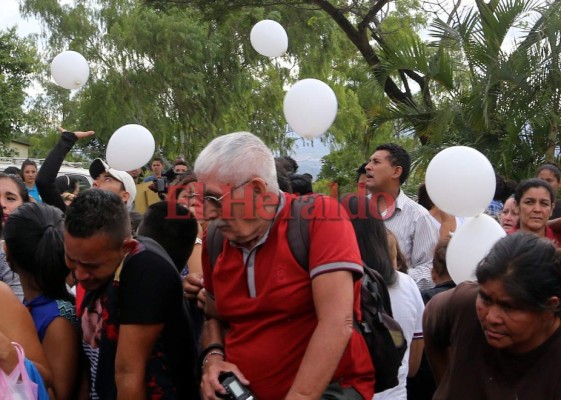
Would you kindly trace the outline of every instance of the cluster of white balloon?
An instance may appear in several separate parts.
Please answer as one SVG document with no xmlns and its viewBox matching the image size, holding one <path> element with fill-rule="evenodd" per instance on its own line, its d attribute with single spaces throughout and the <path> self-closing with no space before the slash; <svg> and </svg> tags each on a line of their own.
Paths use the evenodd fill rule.
<svg viewBox="0 0 561 400">
<path fill-rule="evenodd" d="M 495 243 L 506 234 L 500 225 L 491 217 L 483 213 L 493 199 L 496 183 L 496 179 L 492 165 L 485 156 L 473 148 L 462 146 L 454 146 L 439 152 L 431 161 L 427 169 L 425 178 L 427 191 L 434 204 L 446 213 L 462 217 L 472 217 L 459 227 L 452 237 L 447 249 L 446 260 L 449 273 L 456 284 L 465 281 L 474 280 L 474 273 L 478 264 L 487 254 Z"/>
<path fill-rule="evenodd" d="M 485 156 L 476 150 L 468 147 L 456 146 L 444 150 L 435 156 L 427 169 L 426 178 L 427 190 L 434 204 L 447 213 L 462 217 L 470 217 L 455 233 L 449 244 L 447 252 L 447 264 L 451 276 L 456 283 L 474 279 L 474 272 L 477 265 L 501 237 L 505 236 L 505 232 L 495 220 L 483 213 L 492 200 L 495 192 L 495 174 L 492 166 Z M 316 79 L 304 79 L 295 83 L 285 95 L 283 109 L 286 120 L 293 131 L 305 138 L 314 138 L 326 132 L 335 120 L 338 106 L 336 97 L 332 89 L 326 84 Z M 275 21 L 262 20 L 253 27 L 250 37 L 252 45 L 257 52 L 268 57 L 278 57 L 284 55 L 288 46 L 288 39 L 284 28 Z"/>
<path fill-rule="evenodd" d="M 337 113 L 338 105 L 336 95 L 328 85 L 318 79 L 303 79 L 294 84 L 286 93 L 283 104 L 283 110 L 287 123 L 294 132 L 307 139 L 312 139 L 321 135 L 327 131 L 333 123 Z M 286 52 L 288 47 L 288 37 L 284 28 L 277 21 L 263 20 L 254 25 L 251 31 L 250 40 L 253 47 L 258 53 L 271 58 L 283 56 Z"/>
<path fill-rule="evenodd" d="M 129 171 L 143 166 L 152 158 L 155 148 L 155 141 L 150 131 L 141 125 L 135 124 L 129 124 L 119 128 L 114 132 L 109 141 L 106 150 L 106 159 L 109 166 L 118 170 Z M 51 63 L 51 74 L 55 82 L 63 88 L 71 90 L 78 89 L 86 83 L 89 77 L 89 66 L 87 61 L 80 53 L 73 51 L 64 51 L 56 56 Z"/>
<path fill-rule="evenodd" d="M 292 130 L 305 138 L 313 138 L 319 136 L 327 131 L 334 121 L 337 113 L 337 99 L 332 89 L 326 84 L 316 79 L 305 79 L 295 83 L 285 96 L 283 107 L 285 117 Z M 133 170 L 146 164 L 153 155 L 155 148 L 155 141 L 150 131 L 141 125 L 131 124 L 120 127 L 114 132 L 108 143 L 106 151 L 106 159 L 109 166 L 120 170 Z M 80 54 L 74 51 L 64 51 L 55 57 L 51 64 L 51 73 L 54 80 L 61 87 L 71 90 L 78 89 L 86 83 L 89 77 L 89 68 L 87 60 Z M 257 52 L 268 57 L 279 57 L 286 53 L 288 46 L 288 37 L 284 28 L 277 22 L 270 20 L 264 20 L 254 25 L 250 34 L 250 40 L 252 45 Z"/>
</svg>

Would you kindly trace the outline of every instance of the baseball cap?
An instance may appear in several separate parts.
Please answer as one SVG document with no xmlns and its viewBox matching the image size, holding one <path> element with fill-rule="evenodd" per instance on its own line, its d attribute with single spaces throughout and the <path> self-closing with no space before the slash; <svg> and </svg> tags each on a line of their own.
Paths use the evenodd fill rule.
<svg viewBox="0 0 561 400">
<path fill-rule="evenodd" d="M 95 179 L 102 173 L 105 172 L 115 179 L 123 184 L 124 188 L 129 194 L 129 198 L 126 203 L 127 206 L 130 210 L 132 207 L 135 199 L 136 193 L 136 186 L 132 177 L 127 172 L 118 170 L 110 168 L 102 159 L 98 158 L 91 163 L 89 168 L 89 172 L 92 178 Z"/>
</svg>

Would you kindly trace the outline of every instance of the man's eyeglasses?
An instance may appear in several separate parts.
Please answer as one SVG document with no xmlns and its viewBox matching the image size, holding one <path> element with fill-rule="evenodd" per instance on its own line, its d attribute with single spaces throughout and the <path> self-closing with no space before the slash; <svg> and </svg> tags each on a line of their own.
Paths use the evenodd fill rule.
<svg viewBox="0 0 561 400">
<path fill-rule="evenodd" d="M 214 196 L 210 195 L 205 195 L 201 196 L 201 195 L 197 193 L 193 193 L 190 197 L 197 197 L 202 198 L 203 202 L 207 202 L 213 206 L 213 207 L 221 209 L 222 207 L 222 201 L 226 196 L 230 195 L 236 190 L 242 187 L 251 182 L 251 180 L 247 180 L 241 184 L 231 188 L 230 190 L 223 195 L 219 197 Z"/>
</svg>

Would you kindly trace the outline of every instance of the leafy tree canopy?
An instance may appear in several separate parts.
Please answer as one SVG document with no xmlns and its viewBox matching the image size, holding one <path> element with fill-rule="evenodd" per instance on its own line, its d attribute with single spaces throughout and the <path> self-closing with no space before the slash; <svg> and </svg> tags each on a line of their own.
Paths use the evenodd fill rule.
<svg viewBox="0 0 561 400">
<path fill-rule="evenodd" d="M 26 91 L 31 83 L 32 75 L 36 70 L 38 60 L 35 47 L 31 40 L 19 38 L 14 27 L 0 32 L 0 146 L 0 154 L 5 155 L 10 155 L 7 146 L 10 140 L 15 137 L 23 134 L 27 120 L 24 108 L 26 97 Z"/>
</svg>

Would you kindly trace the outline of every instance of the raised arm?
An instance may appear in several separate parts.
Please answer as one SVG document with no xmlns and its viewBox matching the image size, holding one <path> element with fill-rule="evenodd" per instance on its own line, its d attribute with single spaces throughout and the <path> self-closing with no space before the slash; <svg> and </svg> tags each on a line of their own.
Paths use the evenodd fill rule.
<svg viewBox="0 0 561 400">
<path fill-rule="evenodd" d="M 37 188 L 41 197 L 46 204 L 52 205 L 60 209 L 64 212 L 67 207 L 61 197 L 61 194 L 56 187 L 55 180 L 62 164 L 66 156 L 78 139 L 88 137 L 93 135 L 95 131 L 82 131 L 70 132 L 61 127 L 57 128 L 61 133 L 61 137 L 59 141 L 49 153 L 38 172 L 36 182 Z"/>
</svg>

